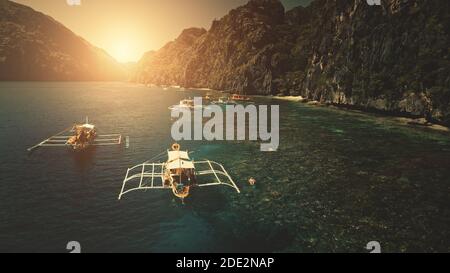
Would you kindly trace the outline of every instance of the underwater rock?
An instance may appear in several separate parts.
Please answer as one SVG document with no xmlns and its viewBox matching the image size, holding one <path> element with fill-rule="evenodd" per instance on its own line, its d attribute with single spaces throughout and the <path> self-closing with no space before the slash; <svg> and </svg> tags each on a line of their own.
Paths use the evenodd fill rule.
<svg viewBox="0 0 450 273">
<path fill-rule="evenodd" d="M 271 194 L 272 197 L 277 198 L 281 197 L 281 193 L 280 193 L 277 191 L 272 191 Z"/>
<path fill-rule="evenodd" d="M 417 126 L 432 126 L 432 123 L 431 123 L 427 120 L 424 118 L 417 118 L 419 119 L 414 119 L 408 122 L 407 124 Z"/>
</svg>

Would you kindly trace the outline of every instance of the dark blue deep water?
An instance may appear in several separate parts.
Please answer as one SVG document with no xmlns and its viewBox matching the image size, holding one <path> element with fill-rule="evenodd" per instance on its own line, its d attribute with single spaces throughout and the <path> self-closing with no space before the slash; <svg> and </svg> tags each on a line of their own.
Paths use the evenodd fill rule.
<svg viewBox="0 0 450 273">
<path fill-rule="evenodd" d="M 196 190 L 184 205 L 168 191 L 133 192 L 120 201 L 116 200 L 127 168 L 148 160 L 171 146 L 170 127 L 172 123 L 168 107 L 186 97 L 205 94 L 201 91 L 164 90 L 122 83 L 24 83 L 6 82 L 0 85 L 0 252 L 66 252 L 67 241 L 80 241 L 83 252 L 365 252 L 367 242 L 377 240 L 385 252 L 425 252 L 450 251 L 450 138 L 448 133 L 409 127 L 390 118 L 260 98 L 257 103 L 279 103 L 281 112 L 280 147 L 276 153 L 261 153 L 257 142 L 182 142 L 182 147 L 196 152 L 191 156 L 197 159 L 207 158 L 223 163 L 243 192 L 239 195 L 230 188 L 218 187 Z M 76 154 L 64 148 L 41 149 L 29 154 L 27 148 L 81 120 L 86 116 L 104 133 L 119 133 L 130 137 L 130 147 L 102 147 Z M 258 179 L 255 187 L 248 186 L 249 176 Z"/>
</svg>

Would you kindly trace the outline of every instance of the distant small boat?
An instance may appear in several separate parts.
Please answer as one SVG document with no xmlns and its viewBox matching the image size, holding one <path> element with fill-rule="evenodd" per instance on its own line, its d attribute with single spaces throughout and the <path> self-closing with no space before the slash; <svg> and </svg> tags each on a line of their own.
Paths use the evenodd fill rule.
<svg viewBox="0 0 450 273">
<path fill-rule="evenodd" d="M 236 104 L 236 101 L 232 100 L 231 100 L 227 97 L 221 97 L 216 100 L 211 102 L 212 104 L 221 105 L 227 105 Z"/>
<path fill-rule="evenodd" d="M 206 101 L 211 101 L 213 96 L 209 91 L 204 97 L 203 95 L 203 100 Z"/>
<path fill-rule="evenodd" d="M 238 101 L 251 101 L 251 98 L 249 96 L 237 94 L 233 94 L 231 98 L 231 100 Z"/>
<path fill-rule="evenodd" d="M 194 100 L 190 98 L 188 99 L 184 99 L 180 101 L 178 105 L 174 105 L 169 107 L 170 110 L 177 109 L 190 109 L 188 110 L 196 109 L 200 109 L 205 108 L 208 106 L 200 105 L 195 105 Z"/>
<path fill-rule="evenodd" d="M 168 108 L 171 110 L 172 110 L 176 108 L 183 108 L 194 109 L 195 106 L 194 101 L 195 100 L 189 99 L 184 99 L 180 101 L 178 105 L 173 105 Z"/>
</svg>

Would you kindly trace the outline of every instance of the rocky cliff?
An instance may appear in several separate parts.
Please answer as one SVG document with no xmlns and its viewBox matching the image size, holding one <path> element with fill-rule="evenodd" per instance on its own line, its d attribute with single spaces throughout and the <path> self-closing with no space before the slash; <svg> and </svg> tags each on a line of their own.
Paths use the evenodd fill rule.
<svg viewBox="0 0 450 273">
<path fill-rule="evenodd" d="M 153 51 L 147 52 L 137 65 L 137 71 L 134 80 L 140 82 L 144 82 L 162 85 L 178 85 L 184 81 L 186 67 L 191 58 L 194 50 L 193 46 L 201 36 L 205 34 L 206 30 L 198 28 L 191 28 L 183 31 L 177 39 L 167 44 L 157 52 Z"/>
<path fill-rule="evenodd" d="M 125 75 L 122 67 L 104 51 L 93 46 L 50 17 L 36 11 L 28 7 L 6 0 L 0 0 L 0 80 L 114 80 L 123 79 Z"/>
<path fill-rule="evenodd" d="M 450 124 L 450 74 L 449 45 L 450 15 L 449 0 L 428 1 L 422 0 L 384 0 L 381 6 L 371 6 L 360 0 L 315 0 L 307 7 L 299 7 L 286 12 L 279 0 L 251 0 L 248 4 L 233 10 L 226 16 L 213 22 L 209 31 L 197 30 L 189 36 L 185 32 L 175 41 L 170 43 L 159 51 L 150 53 L 143 57 L 135 80 L 139 82 L 194 87 L 207 87 L 222 90 L 230 90 L 250 94 L 272 94 L 301 95 L 309 99 L 330 103 L 411 114 Z"/>
<path fill-rule="evenodd" d="M 309 37 L 312 43 L 305 51 L 311 49 L 303 78 L 287 73 L 281 89 L 286 93 L 295 90 L 306 97 L 321 101 L 370 108 L 387 111 L 409 113 L 450 124 L 450 62 L 449 58 L 450 30 L 449 1 L 399 0 L 390 0 L 382 1 L 382 6 L 370 6 L 364 1 L 332 1 L 322 0 L 313 2 L 307 13 L 312 14 L 308 25 L 313 31 Z M 292 22 L 298 21 L 297 16 L 293 16 Z"/>
</svg>

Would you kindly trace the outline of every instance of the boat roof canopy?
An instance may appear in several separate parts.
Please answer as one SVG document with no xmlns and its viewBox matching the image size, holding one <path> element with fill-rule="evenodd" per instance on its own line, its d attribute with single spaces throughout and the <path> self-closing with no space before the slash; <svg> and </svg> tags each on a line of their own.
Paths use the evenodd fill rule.
<svg viewBox="0 0 450 273">
<path fill-rule="evenodd" d="M 168 151 L 168 162 L 175 161 L 173 160 L 181 159 L 190 160 L 189 156 L 187 151 Z"/>
<path fill-rule="evenodd" d="M 187 151 L 168 151 L 168 161 L 167 168 L 170 169 L 181 169 L 179 168 L 188 169 L 195 169 L 194 165 L 190 159 Z"/>
<path fill-rule="evenodd" d="M 179 169 L 195 169 L 194 163 L 191 161 L 190 161 L 178 159 L 168 163 L 166 167 L 170 170 Z"/>
<path fill-rule="evenodd" d="M 83 124 L 82 127 L 88 129 L 94 129 L 95 127 L 95 125 L 91 124 Z"/>
</svg>

